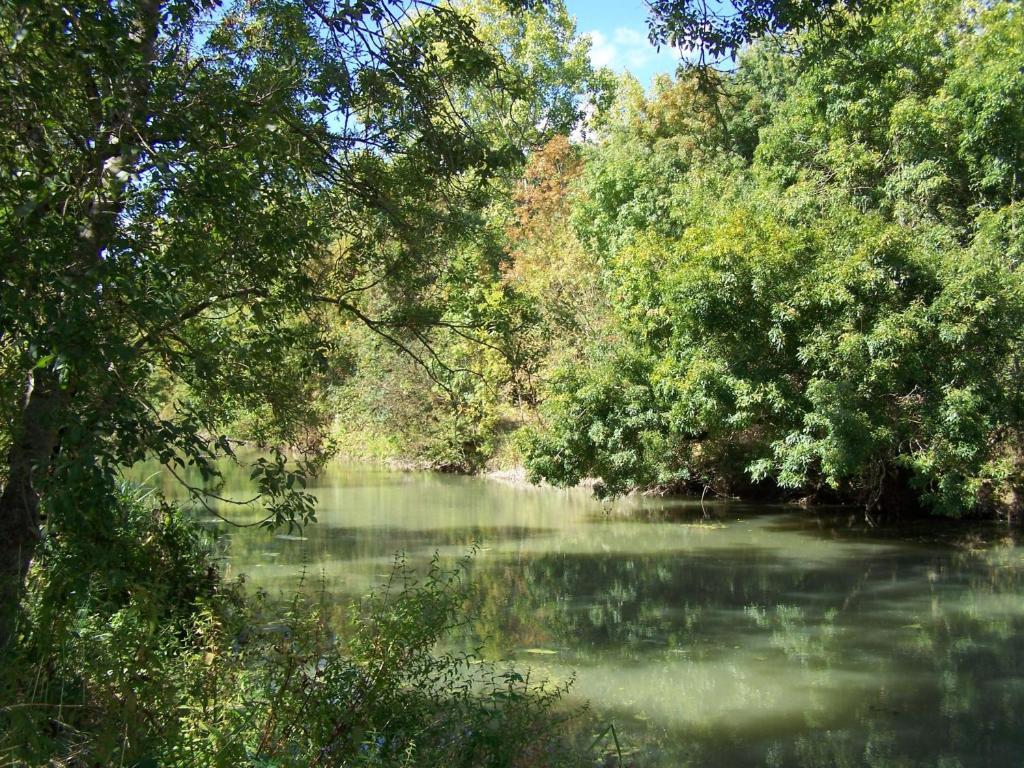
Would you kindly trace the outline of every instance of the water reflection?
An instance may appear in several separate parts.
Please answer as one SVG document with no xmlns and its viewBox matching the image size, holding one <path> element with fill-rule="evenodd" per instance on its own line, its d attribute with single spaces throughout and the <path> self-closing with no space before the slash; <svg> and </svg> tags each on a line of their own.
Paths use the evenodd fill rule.
<svg viewBox="0 0 1024 768">
<path fill-rule="evenodd" d="M 319 481 L 319 523 L 292 538 L 251 530 L 230 532 L 230 568 L 273 593 L 293 590 L 302 572 L 313 577 L 339 605 L 364 593 L 385 575 L 396 551 L 405 551 L 412 562 L 425 561 L 436 551 L 454 559 L 476 541 L 483 547 L 473 564 L 476 621 L 452 642 L 496 658 L 512 658 L 560 680 L 577 671 L 575 695 L 590 700 L 636 750 L 633 759 L 640 765 L 889 766 L 1019 765 L 1024 736 L 1024 552 L 1004 529 L 912 527 L 894 535 L 852 525 L 845 515 L 792 510 L 631 499 L 608 509 L 582 493 L 522 488 L 476 479 L 400 473 L 338 464 Z M 228 481 L 241 495 L 246 479 L 241 474 Z"/>
</svg>

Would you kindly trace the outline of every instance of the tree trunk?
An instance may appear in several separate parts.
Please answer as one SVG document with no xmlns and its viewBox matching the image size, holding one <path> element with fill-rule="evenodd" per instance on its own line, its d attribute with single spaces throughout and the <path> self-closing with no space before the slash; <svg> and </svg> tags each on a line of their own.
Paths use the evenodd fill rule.
<svg viewBox="0 0 1024 768">
<path fill-rule="evenodd" d="M 14 638 L 19 606 L 27 573 L 40 537 L 40 524 L 38 482 L 50 467 L 58 436 L 57 420 L 60 403 L 60 390 L 54 372 L 42 369 L 29 377 L 25 402 L 14 430 L 13 441 L 8 457 L 7 481 L 0 498 L 0 649 L 7 647 Z"/>
</svg>

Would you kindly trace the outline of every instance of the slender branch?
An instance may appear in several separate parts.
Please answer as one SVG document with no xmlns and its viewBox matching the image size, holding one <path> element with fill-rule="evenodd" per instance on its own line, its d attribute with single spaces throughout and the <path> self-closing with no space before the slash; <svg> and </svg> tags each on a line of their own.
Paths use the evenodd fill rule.
<svg viewBox="0 0 1024 768">
<path fill-rule="evenodd" d="M 200 302 L 181 313 L 176 317 L 164 323 L 140 337 L 132 346 L 132 351 L 137 353 L 150 344 L 158 340 L 164 334 L 175 329 L 183 323 L 195 318 L 211 307 L 222 302 L 252 296 L 267 296 L 266 291 L 255 288 L 245 288 L 235 291 L 219 294 Z"/>
<path fill-rule="evenodd" d="M 224 522 L 236 528 L 248 528 L 261 526 L 273 518 L 273 515 L 269 515 L 259 520 L 248 523 L 240 523 L 225 516 L 209 504 L 207 497 L 233 504 L 250 506 L 261 498 L 262 494 L 247 502 L 243 502 L 222 497 L 212 492 L 192 485 L 179 475 L 169 463 L 162 463 L 165 468 L 189 493 L 191 499 L 201 504 L 205 510 Z"/>
</svg>

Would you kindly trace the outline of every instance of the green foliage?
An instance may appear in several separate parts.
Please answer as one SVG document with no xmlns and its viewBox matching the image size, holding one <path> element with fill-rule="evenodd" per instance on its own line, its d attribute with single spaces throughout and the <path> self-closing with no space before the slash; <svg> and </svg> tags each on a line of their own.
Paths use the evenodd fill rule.
<svg viewBox="0 0 1024 768">
<path fill-rule="evenodd" d="M 1010 3 L 997 3 L 973 15 L 961 3 L 901 2 L 846 38 L 840 51 L 811 31 L 796 39 L 808 52 L 797 58 L 765 43 L 744 57 L 738 71 L 723 78 L 719 109 L 685 79 L 661 90 L 591 152 L 573 217 L 583 242 L 602 255 L 602 276 L 616 311 L 618 335 L 592 352 L 595 364 L 556 376 L 545 408 L 547 426 L 525 437 L 528 462 L 534 478 L 571 484 L 588 475 L 601 478 L 606 493 L 663 484 L 749 491 L 755 487 L 861 501 L 869 508 L 909 509 L 916 503 L 946 515 L 991 507 L 1015 513 L 1021 481 L 1020 427 L 1024 408 L 1019 385 L 1024 293 L 1017 267 L 1021 245 L 1019 169 L 1024 121 L 1019 110 L 1021 16 Z"/>
<path fill-rule="evenodd" d="M 32 573 L 25 638 L 14 664 L 5 666 L 0 706 L 0 756 L 17 765 L 307 766 L 322 765 L 580 765 L 561 742 L 568 713 L 556 708 L 564 690 L 500 665 L 483 664 L 469 655 L 437 653 L 435 646 L 464 620 L 466 558 L 453 570 L 444 570 L 436 559 L 426 573 L 416 574 L 398 559 L 387 585 L 352 608 L 354 632 L 341 638 L 328 627 L 324 605 L 302 595 L 283 607 L 222 580 L 209 543 L 192 520 L 171 507 L 151 507 L 130 491 L 111 501 L 107 534 L 86 547 L 74 533 L 50 535 Z"/>
<path fill-rule="evenodd" d="M 335 433 L 340 448 L 350 455 L 394 459 L 445 471 L 470 472 L 480 470 L 497 449 L 510 406 L 528 384 L 524 380 L 534 363 L 531 354 L 531 321 L 534 311 L 521 295 L 502 285 L 495 269 L 474 286 L 451 294 L 446 315 L 429 336 L 410 339 L 407 352 L 397 351 L 356 327 L 344 330 L 357 356 L 354 375 L 331 392 L 328 399 L 336 415 Z"/>
<path fill-rule="evenodd" d="M 466 8 L 431 3 L 255 2 L 219 3 L 144 1 L 111 5 L 60 2 L 7 3 L 0 10 L 0 106 L 7 117 L 0 125 L 0 243 L 7 254 L 0 276 L 0 389 L 5 417 L 0 444 L 13 447 L 0 509 L 3 584 L 20 581 L 38 535 L 41 497 L 43 514 L 102 513 L 103 486 L 112 484 L 117 467 L 154 455 L 173 469 L 195 463 L 215 489 L 218 458 L 236 456 L 228 434 L 313 455 L 310 462 L 275 461 L 254 468 L 268 502 L 267 524 L 304 524 L 314 513 L 301 481 L 331 447 L 323 441 L 331 420 L 319 395 L 349 375 L 355 356 L 336 332 L 340 323 L 357 322 L 399 348 L 436 323 L 475 323 L 477 318 L 446 320 L 447 300 L 476 277 L 450 258 L 458 243 L 479 229 L 478 212 L 492 196 L 492 181 L 520 160 L 522 146 L 470 96 L 484 94 L 523 120 L 572 121 L 578 91 L 561 87 L 590 72 L 567 16 L 546 4 L 512 3 L 525 17 L 500 13 L 506 4 L 487 5 L 532 53 L 527 60 L 508 61 L 519 49 L 504 51 Z M 94 492 L 96 504 L 77 503 Z"/>
<path fill-rule="evenodd" d="M 351 379 L 329 387 L 337 445 L 348 454 L 378 456 L 447 471 L 477 471 L 509 443 L 505 438 L 536 398 L 537 375 L 552 335 L 544 319 L 551 304 L 540 297 L 536 287 L 516 278 L 514 248 L 523 241 L 509 236 L 520 190 L 519 166 L 490 179 L 479 208 L 466 212 L 461 236 L 447 240 L 445 270 L 419 295 L 416 305 L 396 300 L 390 284 L 372 284 L 361 294 L 365 308 L 377 319 L 368 332 L 351 323 L 343 327 L 341 337 L 353 363 Z M 453 89 L 453 97 L 478 135 L 491 142 L 509 142 L 533 158 L 574 129 L 586 103 L 603 104 L 610 92 L 607 73 L 594 72 L 587 57 L 587 39 L 578 36 L 563 2 L 538 3 L 522 16 L 508 15 L 500 2 L 469 0 L 455 4 L 459 13 L 472 20 L 483 43 L 507 64 L 498 90 L 487 81 Z M 563 308 L 577 298 L 571 294 L 560 301 Z"/>
<path fill-rule="evenodd" d="M 873 0 L 847 0 L 838 3 L 830 0 L 732 0 L 714 3 L 700 2 L 693 0 L 653 0 L 650 4 L 650 33 L 653 43 L 670 45 L 685 51 L 696 51 L 701 66 L 719 61 L 728 56 L 735 57 L 741 47 L 762 37 L 801 29 L 809 25 L 836 24 L 847 21 L 843 11 L 869 13 L 883 4 Z"/>
<path fill-rule="evenodd" d="M 611 93 L 608 72 L 595 72 L 588 59 L 589 38 L 577 35 L 575 23 L 563 0 L 535 3 L 526 13 L 510 14 L 502 0 L 459 0 L 454 6 L 473 21 L 480 39 L 497 52 L 508 68 L 506 76 L 513 89 L 471 88 L 459 95 L 465 102 L 464 113 L 496 143 L 511 139 L 516 146 L 530 151 L 554 135 L 571 133 L 583 117 L 585 102 L 602 105 Z"/>
</svg>

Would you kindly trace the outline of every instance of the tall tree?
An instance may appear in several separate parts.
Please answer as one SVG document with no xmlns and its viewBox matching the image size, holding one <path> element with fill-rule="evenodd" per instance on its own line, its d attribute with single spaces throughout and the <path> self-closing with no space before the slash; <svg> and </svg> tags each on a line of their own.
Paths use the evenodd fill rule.
<svg viewBox="0 0 1024 768">
<path fill-rule="evenodd" d="M 528 445 L 528 461 L 536 477 L 571 484 L 586 476 L 603 478 L 608 493 L 653 485 L 860 500 L 868 510 L 898 515 L 916 507 L 951 516 L 981 511 L 1019 518 L 1023 505 L 1021 350 L 1021 198 L 1024 72 L 1020 42 L 1024 27 L 1017 3 L 997 2 L 978 7 L 953 0 L 905 0 L 877 13 L 865 29 L 809 31 L 793 37 L 798 56 L 764 43 L 721 79 L 730 86 L 720 108 L 732 130 L 715 131 L 715 110 L 685 72 L 588 156 L 572 219 L 585 246 L 598 253 L 621 333 L 618 343 L 594 345 L 587 368 L 570 364 L 554 379 L 544 405 L 549 426 Z"/>
<path fill-rule="evenodd" d="M 452 89 L 510 87 L 498 51 L 478 39 L 472 19 L 444 3 L 386 0 L 3 0 L 0 7 L 0 251 L 0 407 L 4 415 L 3 441 L 8 457 L 0 500 L 0 644 L 9 637 L 18 596 L 46 517 L 46 525 L 102 531 L 104 507 L 118 467 L 154 453 L 172 469 L 194 463 L 213 481 L 216 459 L 234 453 L 222 427 L 235 408 L 256 409 L 279 426 L 279 435 L 295 438 L 308 423 L 308 388 L 334 364 L 334 348 L 327 332 L 332 313 L 342 312 L 388 337 L 390 330 L 360 307 L 360 294 L 370 285 L 387 286 L 397 302 L 412 302 L 444 268 L 445 245 L 465 221 L 457 212 L 478 202 L 486 179 L 496 168 L 519 159 L 515 149 L 480 140 L 455 108 Z M 291 466 L 281 453 L 252 467 L 271 523 L 301 522 L 313 516 L 311 497 L 301 491 L 306 465 Z M 508 0 L 510 10 L 533 4 Z"/>
</svg>

